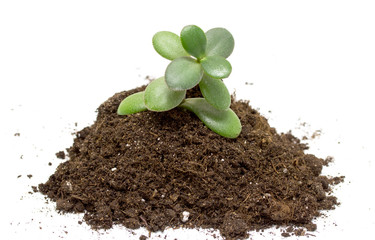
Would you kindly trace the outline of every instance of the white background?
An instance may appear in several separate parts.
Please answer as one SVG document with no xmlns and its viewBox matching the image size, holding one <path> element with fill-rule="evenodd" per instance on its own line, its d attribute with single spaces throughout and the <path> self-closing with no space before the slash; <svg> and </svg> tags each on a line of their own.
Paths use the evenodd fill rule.
<svg viewBox="0 0 375 240">
<path fill-rule="evenodd" d="M 318 228 L 313 239 L 341 239 L 346 238 L 371 239 L 375 228 L 374 191 L 374 121 L 375 39 L 375 1 L 333 1 L 327 0 L 301 1 L 194 1 L 140 1 L 34 1 L 0 0 L 0 90 L 1 190 L 0 219 L 2 239 L 139 239 L 140 234 L 148 235 L 144 230 L 132 231 L 119 227 L 106 231 L 94 232 L 84 224 L 78 225 L 81 215 L 60 215 L 55 212 L 53 203 L 46 204 L 41 194 L 28 194 L 32 187 L 47 180 L 61 161 L 53 154 L 70 146 L 73 140 L 71 133 L 90 124 L 95 120 L 95 109 L 114 93 L 144 84 L 146 76 L 157 77 L 162 76 L 168 61 L 161 58 L 152 48 L 151 39 L 156 31 L 166 30 L 178 33 L 184 25 L 195 24 L 206 30 L 215 27 L 224 27 L 231 31 L 236 41 L 235 50 L 229 59 L 233 67 L 232 75 L 225 81 L 232 93 L 235 90 L 238 98 L 250 100 L 252 106 L 260 110 L 280 133 L 290 130 L 299 137 L 312 135 L 315 130 L 321 130 L 321 137 L 307 141 L 311 147 L 310 152 L 320 157 L 333 156 L 336 161 L 323 172 L 331 176 L 346 175 L 346 181 L 334 190 L 341 204 L 336 210 L 326 213 L 327 217 L 316 220 Z M 213 239 L 213 234 L 200 230 L 169 230 L 163 233 L 152 234 L 152 239 Z M 280 230 L 271 229 L 265 233 L 250 233 L 253 239 L 281 239 Z"/>
</svg>

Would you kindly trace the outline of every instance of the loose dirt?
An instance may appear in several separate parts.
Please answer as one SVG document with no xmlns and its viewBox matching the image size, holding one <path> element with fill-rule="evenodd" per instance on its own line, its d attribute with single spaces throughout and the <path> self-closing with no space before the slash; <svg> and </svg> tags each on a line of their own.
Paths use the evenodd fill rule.
<svg viewBox="0 0 375 240">
<path fill-rule="evenodd" d="M 288 236 L 294 233 L 303 233 L 301 226 L 313 231 L 317 226 L 312 224 L 312 220 L 320 215 L 320 211 L 334 209 L 338 199 L 330 194 L 332 185 L 342 181 L 342 177 L 329 178 L 321 175 L 322 168 L 330 162 L 305 153 L 307 146 L 289 133 L 280 135 L 274 128 L 270 127 L 266 119 L 244 101 L 233 101 L 231 107 L 240 118 L 243 128 L 240 136 L 235 139 L 226 139 L 207 129 L 194 114 L 180 109 L 160 113 L 147 111 L 128 116 L 120 116 L 116 114 L 118 104 L 127 96 L 145 88 L 141 87 L 136 89 L 115 94 L 98 108 L 98 115 L 94 124 L 78 132 L 72 146 L 67 150 L 69 158 L 59 166 L 47 182 L 39 185 L 39 190 L 57 203 L 56 209 L 63 212 L 85 212 L 84 220 L 94 228 L 111 228 L 113 224 L 120 224 L 132 229 L 145 227 L 151 231 L 163 230 L 167 227 L 210 228 L 219 229 L 223 237 L 227 239 L 247 238 L 250 230 L 258 230 L 273 226 L 291 226 L 283 235 Z M 200 96 L 196 90 L 189 91 L 188 96 Z M 57 157 L 64 158 L 63 154 L 59 152 Z"/>
</svg>

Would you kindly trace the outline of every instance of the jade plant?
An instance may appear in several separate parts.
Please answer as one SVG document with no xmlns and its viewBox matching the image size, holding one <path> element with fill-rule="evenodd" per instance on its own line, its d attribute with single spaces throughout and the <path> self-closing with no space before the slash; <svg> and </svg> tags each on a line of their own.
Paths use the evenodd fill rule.
<svg viewBox="0 0 375 240">
<path fill-rule="evenodd" d="M 133 94 L 124 99 L 120 104 L 117 111 L 118 115 L 128 115 L 148 110 L 158 112 L 167 111 L 177 107 L 183 108 L 196 114 L 201 121 L 210 129 L 223 137 L 231 138 L 235 138 L 241 133 L 241 124 L 239 119 L 235 113 L 230 109 L 231 97 L 229 92 L 222 79 L 227 78 L 230 74 L 232 70 L 231 64 L 226 60 L 232 53 L 234 46 L 234 39 L 230 32 L 223 28 L 213 28 L 205 33 L 202 29 L 194 25 L 188 25 L 183 28 L 179 36 L 169 31 L 162 31 L 155 34 L 152 41 L 155 50 L 163 57 L 171 61 L 165 71 L 165 75 L 151 82 L 144 91 Z M 195 87 L 198 84 L 203 98 L 186 98 L 186 91 Z"/>
</svg>

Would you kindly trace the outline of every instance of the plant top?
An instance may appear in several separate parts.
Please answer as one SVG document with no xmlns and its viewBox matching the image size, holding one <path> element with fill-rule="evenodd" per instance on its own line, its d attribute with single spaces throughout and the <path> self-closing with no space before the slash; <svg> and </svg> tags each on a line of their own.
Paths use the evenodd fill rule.
<svg viewBox="0 0 375 240">
<path fill-rule="evenodd" d="M 166 31 L 162 31 L 155 34 L 152 41 L 155 50 L 164 58 L 171 60 L 165 71 L 165 76 L 159 78 L 153 81 L 146 87 L 145 91 L 139 92 L 129 96 L 120 103 L 117 113 L 120 115 L 128 115 L 148 110 L 158 112 L 167 111 L 177 107 L 183 108 L 195 113 L 202 122 L 210 129 L 223 137 L 232 138 L 236 138 L 241 132 L 241 124 L 239 119 L 235 113 L 230 109 L 231 97 L 229 92 L 222 79 L 227 78 L 230 74 L 232 70 L 231 64 L 226 60 L 232 53 L 234 46 L 234 39 L 230 32 L 223 28 L 213 28 L 205 33 L 202 29 L 194 25 L 188 25 L 183 28 L 179 36 L 171 32 Z M 186 98 L 186 91 L 196 86 L 197 84 L 204 98 Z"/>
</svg>

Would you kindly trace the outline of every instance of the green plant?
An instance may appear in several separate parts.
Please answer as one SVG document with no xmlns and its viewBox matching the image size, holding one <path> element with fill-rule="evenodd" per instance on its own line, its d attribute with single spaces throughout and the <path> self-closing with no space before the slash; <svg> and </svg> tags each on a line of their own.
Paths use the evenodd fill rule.
<svg viewBox="0 0 375 240">
<path fill-rule="evenodd" d="M 241 132 L 241 124 L 239 119 L 235 113 L 230 109 L 231 97 L 229 92 L 222 80 L 230 75 L 232 68 L 230 63 L 226 60 L 232 52 L 234 47 L 234 39 L 230 32 L 223 28 L 215 28 L 204 33 L 202 29 L 194 25 L 184 26 L 179 36 L 171 32 L 162 31 L 155 34 L 152 41 L 155 50 L 164 58 L 171 60 L 170 64 L 166 67 L 165 76 L 152 81 L 146 88 L 145 91 L 139 92 L 129 96 L 120 103 L 117 113 L 120 115 L 126 115 L 148 110 L 160 112 L 170 110 L 176 107 L 180 107 L 188 110 L 196 114 L 201 121 L 209 128 L 220 135 L 229 138 L 236 138 Z M 185 98 L 186 91 L 198 85 L 204 98 Z"/>
</svg>

